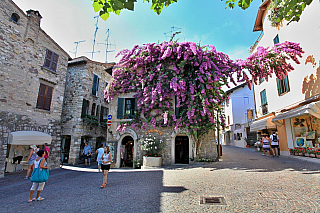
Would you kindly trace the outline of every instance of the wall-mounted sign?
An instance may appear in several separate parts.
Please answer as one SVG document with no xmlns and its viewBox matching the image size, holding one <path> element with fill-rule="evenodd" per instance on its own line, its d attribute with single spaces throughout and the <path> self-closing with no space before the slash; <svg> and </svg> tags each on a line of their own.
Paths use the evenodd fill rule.
<svg viewBox="0 0 320 213">
<path fill-rule="evenodd" d="M 164 133 L 159 130 L 153 129 L 150 130 L 146 131 L 145 133 L 146 135 L 152 132 L 155 132 L 160 134 L 161 135 Z"/>
<path fill-rule="evenodd" d="M 107 126 L 111 126 L 112 122 L 110 120 L 108 121 L 107 122 Z"/>
<path fill-rule="evenodd" d="M 113 119 L 112 118 L 112 115 L 108 115 L 107 118 L 109 120 Z"/>
</svg>

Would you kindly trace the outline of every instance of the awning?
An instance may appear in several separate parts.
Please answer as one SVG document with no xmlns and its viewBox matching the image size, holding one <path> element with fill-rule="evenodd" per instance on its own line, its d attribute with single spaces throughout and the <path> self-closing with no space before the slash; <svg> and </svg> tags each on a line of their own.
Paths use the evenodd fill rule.
<svg viewBox="0 0 320 213">
<path fill-rule="evenodd" d="M 275 129 L 276 127 L 276 126 L 273 122 L 272 124 L 272 119 L 275 117 L 273 116 L 273 115 L 266 118 L 259 120 L 253 122 L 250 126 L 250 130 L 251 132 L 256 131 L 262 130 L 265 129 Z"/>
<path fill-rule="evenodd" d="M 301 107 L 296 108 L 280 114 L 276 116 L 272 119 L 272 122 L 275 122 L 283 119 L 297 117 L 309 114 L 314 116 L 320 118 L 320 107 L 319 109 L 320 102 L 315 102 L 317 103 L 313 103 L 307 104 Z"/>
<path fill-rule="evenodd" d="M 51 144 L 52 138 L 51 136 L 45 133 L 36 131 L 16 131 L 18 132 L 13 132 L 9 134 L 9 138 L 8 143 L 14 145 L 42 145 L 45 143 Z"/>
</svg>

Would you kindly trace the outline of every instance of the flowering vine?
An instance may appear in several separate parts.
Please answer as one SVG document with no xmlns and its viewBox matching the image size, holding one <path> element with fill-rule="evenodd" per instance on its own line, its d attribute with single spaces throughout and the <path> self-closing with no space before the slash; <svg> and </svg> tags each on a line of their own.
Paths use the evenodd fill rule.
<svg viewBox="0 0 320 213">
<path fill-rule="evenodd" d="M 256 52 L 244 60 L 233 61 L 225 54 L 217 51 L 213 45 L 201 47 L 192 42 L 171 42 L 153 43 L 141 46 L 135 45 L 132 50 L 124 49 L 117 54 L 123 55 L 113 72 L 113 79 L 105 90 L 105 98 L 110 102 L 116 95 L 133 92 L 137 102 L 136 114 L 130 122 L 125 122 L 118 126 L 117 131 L 122 131 L 129 125 L 134 129 L 141 128 L 145 129 L 150 122 L 153 127 L 164 127 L 185 128 L 196 141 L 196 153 L 201 144 L 201 139 L 211 129 L 225 125 L 225 118 L 219 104 L 227 97 L 222 89 L 224 85 L 229 86 L 229 81 L 233 83 L 246 81 L 249 86 L 251 81 L 244 70 L 248 70 L 254 82 L 261 78 L 268 80 L 274 72 L 279 79 L 283 79 L 293 68 L 286 60 L 292 59 L 298 64 L 297 56 L 301 56 L 303 52 L 297 43 L 287 42 L 276 45 L 272 49 L 259 47 Z M 175 106 L 179 112 L 175 111 Z"/>
</svg>

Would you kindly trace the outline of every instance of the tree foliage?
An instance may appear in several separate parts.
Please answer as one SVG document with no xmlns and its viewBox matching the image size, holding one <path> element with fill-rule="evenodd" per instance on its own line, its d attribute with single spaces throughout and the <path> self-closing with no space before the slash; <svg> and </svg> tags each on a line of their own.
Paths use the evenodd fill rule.
<svg viewBox="0 0 320 213">
<path fill-rule="evenodd" d="M 275 21 L 279 23 L 280 21 L 284 20 L 288 21 L 288 24 L 295 21 L 298 22 L 300 19 L 302 13 L 306 7 L 311 4 L 313 0 L 271 0 L 271 4 L 273 8 L 277 8 L 276 11 L 276 15 L 272 17 L 271 21 Z M 100 16 L 103 20 L 107 20 L 109 18 L 109 14 L 112 13 L 119 15 L 121 11 L 125 9 L 129 10 L 134 11 L 134 5 L 138 0 L 90 0 L 93 1 L 93 7 L 95 12 L 99 12 Z M 151 9 L 159 15 L 165 6 L 166 7 L 178 1 L 179 0 L 142 0 L 145 2 L 151 3 Z M 225 0 L 226 8 L 230 8 L 233 9 L 236 5 L 241 8 L 245 10 L 245 9 L 249 8 L 253 0 Z"/>
</svg>

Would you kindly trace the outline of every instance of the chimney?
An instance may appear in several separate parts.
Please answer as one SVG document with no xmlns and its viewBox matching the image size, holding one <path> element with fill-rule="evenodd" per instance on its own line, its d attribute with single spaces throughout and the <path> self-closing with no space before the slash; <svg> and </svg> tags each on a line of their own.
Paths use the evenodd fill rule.
<svg viewBox="0 0 320 213">
<path fill-rule="evenodd" d="M 36 42 L 37 41 L 40 29 L 40 22 L 42 17 L 39 12 L 39 11 L 32 10 L 28 10 L 27 13 L 28 20 L 27 23 L 25 35 L 25 40 L 30 39 L 34 42 Z"/>
</svg>

